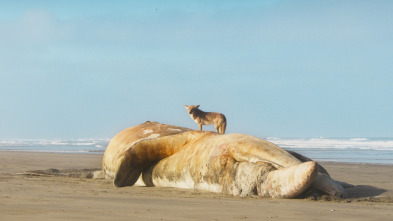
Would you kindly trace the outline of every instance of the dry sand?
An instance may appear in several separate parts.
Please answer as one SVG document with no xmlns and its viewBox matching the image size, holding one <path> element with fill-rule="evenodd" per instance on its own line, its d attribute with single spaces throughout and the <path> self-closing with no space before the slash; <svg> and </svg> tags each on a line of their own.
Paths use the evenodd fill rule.
<svg viewBox="0 0 393 221">
<path fill-rule="evenodd" d="M 319 199 L 292 199 L 288 200 L 264 199 L 255 197 L 241 198 L 199 191 L 170 188 L 142 187 L 134 187 L 115 188 L 112 184 L 112 180 L 103 180 L 55 176 L 34 176 L 17 174 L 32 170 L 44 170 L 52 168 L 61 169 L 101 168 L 102 155 L 37 153 L 21 152 L 0 152 L 0 220 L 224 220 L 380 220 L 393 220 L 393 165 L 344 164 L 340 163 L 321 163 L 328 171 L 334 179 L 356 185 L 348 190 L 350 198 L 342 200 L 333 199 L 328 197 Z"/>
</svg>

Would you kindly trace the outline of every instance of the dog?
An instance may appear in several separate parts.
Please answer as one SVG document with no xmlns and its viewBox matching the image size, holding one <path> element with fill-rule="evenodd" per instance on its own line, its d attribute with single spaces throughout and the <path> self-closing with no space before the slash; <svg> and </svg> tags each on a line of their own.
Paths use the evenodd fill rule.
<svg viewBox="0 0 393 221">
<path fill-rule="evenodd" d="M 219 133 L 224 134 L 225 132 L 227 123 L 225 115 L 220 113 L 214 112 L 205 112 L 199 109 L 198 109 L 200 105 L 184 105 L 187 110 L 187 111 L 190 116 L 199 126 L 199 130 L 202 131 L 202 125 L 209 125 L 214 124 L 215 128 L 218 134 Z"/>
</svg>

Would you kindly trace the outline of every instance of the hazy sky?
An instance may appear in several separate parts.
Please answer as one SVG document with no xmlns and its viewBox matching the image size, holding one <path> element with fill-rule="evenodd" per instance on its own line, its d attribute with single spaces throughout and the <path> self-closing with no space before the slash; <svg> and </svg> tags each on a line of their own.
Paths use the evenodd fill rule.
<svg viewBox="0 0 393 221">
<path fill-rule="evenodd" d="M 0 6 L 0 139 L 27 138 L 110 138 L 123 129 L 149 120 L 197 129 L 198 125 L 191 120 L 183 105 L 200 104 L 203 111 L 215 111 L 224 113 L 228 119 L 227 133 L 245 133 L 262 137 L 393 137 L 393 1 L 344 1 L 239 1 L 78 1 L 34 1 L 2 0 Z"/>
</svg>

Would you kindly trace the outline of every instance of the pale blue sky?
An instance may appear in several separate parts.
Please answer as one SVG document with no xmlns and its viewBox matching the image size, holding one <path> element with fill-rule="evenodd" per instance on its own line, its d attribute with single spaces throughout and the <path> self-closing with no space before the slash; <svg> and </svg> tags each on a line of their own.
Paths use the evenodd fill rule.
<svg viewBox="0 0 393 221">
<path fill-rule="evenodd" d="M 200 104 L 203 111 L 216 111 L 224 113 L 228 120 L 227 133 L 245 133 L 261 137 L 393 137 L 393 1 L 166 1 L 0 1 L 0 139 L 27 138 L 110 138 L 122 129 L 150 120 L 197 129 L 196 125 L 187 114 L 183 105 Z"/>
</svg>

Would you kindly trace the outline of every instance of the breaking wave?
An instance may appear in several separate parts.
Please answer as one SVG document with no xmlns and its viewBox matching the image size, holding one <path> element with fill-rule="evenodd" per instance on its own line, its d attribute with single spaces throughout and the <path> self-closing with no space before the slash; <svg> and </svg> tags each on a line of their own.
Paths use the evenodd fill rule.
<svg viewBox="0 0 393 221">
<path fill-rule="evenodd" d="M 314 160 L 321 161 L 335 161 L 339 162 L 362 163 L 389 164 L 393 164 L 393 138 L 319 138 L 297 139 L 268 138 L 266 139 L 282 148 L 294 151 L 304 155 Z"/>
<path fill-rule="evenodd" d="M 332 161 L 339 162 L 360 163 L 393 164 L 393 138 L 324 138 L 296 138 L 292 139 L 276 138 L 268 138 L 266 139 L 284 149 L 295 151 L 316 161 Z M 67 153 L 103 154 L 111 139 L 87 138 L 89 139 L 26 139 L 0 140 L 0 151 L 23 151 L 44 152 Z"/>
<path fill-rule="evenodd" d="M 46 152 L 71 153 L 103 153 L 105 150 L 110 140 L 111 139 L 99 139 L 89 138 L 87 139 L 69 139 L 65 140 L 61 139 L 26 139 L 4 140 L 0 140 L 0 150 L 5 151 L 23 151 Z"/>
</svg>

